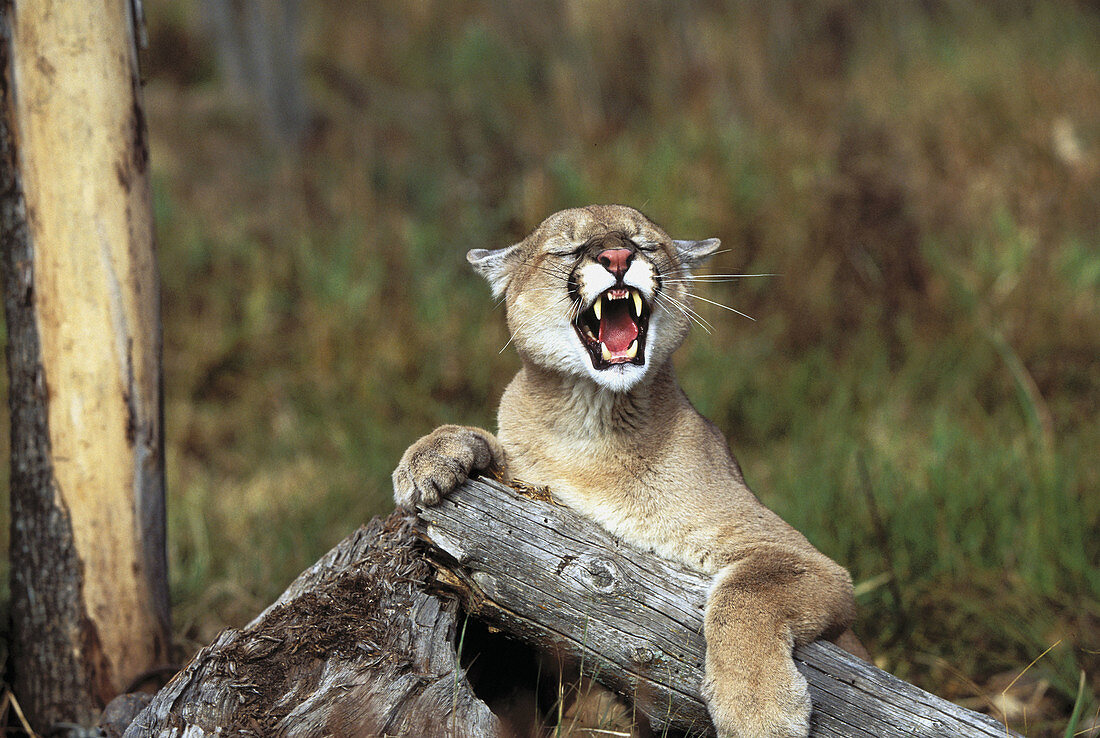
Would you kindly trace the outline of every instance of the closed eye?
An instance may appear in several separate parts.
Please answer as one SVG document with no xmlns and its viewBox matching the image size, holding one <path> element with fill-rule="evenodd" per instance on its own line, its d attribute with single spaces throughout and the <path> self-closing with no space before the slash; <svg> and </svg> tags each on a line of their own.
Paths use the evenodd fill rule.
<svg viewBox="0 0 1100 738">
<path fill-rule="evenodd" d="M 566 258 L 575 257 L 579 255 L 583 249 L 583 245 L 570 250 L 556 250 L 546 251 L 547 255 L 559 258 Z"/>
</svg>

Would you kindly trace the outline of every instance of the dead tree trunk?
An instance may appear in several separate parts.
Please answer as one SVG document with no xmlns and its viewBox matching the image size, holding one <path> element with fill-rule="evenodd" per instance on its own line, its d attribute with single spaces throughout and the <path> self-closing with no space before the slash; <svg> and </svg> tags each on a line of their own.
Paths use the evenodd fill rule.
<svg viewBox="0 0 1100 738">
<path fill-rule="evenodd" d="M 220 64 L 227 82 L 235 92 L 256 103 L 262 128 L 277 142 L 294 145 L 300 143 L 309 123 L 309 107 L 306 100 L 300 49 L 302 19 L 301 0 L 205 0 L 203 7 L 212 30 Z"/>
<path fill-rule="evenodd" d="M 241 631 L 227 631 L 171 682 L 128 729 L 126 738 L 212 735 L 216 728 L 293 736 L 344 734 L 422 736 L 507 734 L 507 723 L 496 721 L 480 698 L 502 693 L 499 680 L 514 680 L 516 672 L 500 661 L 506 645 L 484 634 L 498 631 L 547 655 L 572 661 L 594 678 L 635 702 L 658 734 L 702 736 L 714 735 L 699 693 L 704 644 L 701 627 L 707 580 L 694 572 L 630 548 L 545 495 L 522 496 L 489 480 L 472 480 L 435 507 L 420 510 L 415 541 L 410 520 L 399 513 L 352 536 L 301 577 L 272 607 Z M 876 738 L 899 736 L 1015 736 L 998 722 L 940 699 L 863 662 L 829 643 L 818 642 L 799 649 L 795 657 L 811 688 L 813 736 Z M 463 613 L 483 631 L 480 642 L 465 631 Z"/>
<path fill-rule="evenodd" d="M 2 170 L 0 200 L 11 413 L 11 591 L 13 688 L 35 728 L 45 730 L 57 720 L 90 724 L 106 702 L 140 673 L 164 663 L 169 637 L 165 562 L 159 307 L 145 138 L 130 0 L 6 2 L 0 4 L 3 73 Z"/>
</svg>

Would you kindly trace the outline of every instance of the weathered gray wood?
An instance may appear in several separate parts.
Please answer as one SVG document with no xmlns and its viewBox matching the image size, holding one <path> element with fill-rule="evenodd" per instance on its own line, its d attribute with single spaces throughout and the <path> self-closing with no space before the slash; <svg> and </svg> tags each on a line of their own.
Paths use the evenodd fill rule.
<svg viewBox="0 0 1100 738">
<path fill-rule="evenodd" d="M 272 736 L 445 736 L 484 738 L 500 736 L 500 723 L 474 694 L 458 666 L 454 643 L 457 603 L 454 597 L 433 595 L 426 591 L 431 572 L 413 534 L 410 517 L 397 513 L 357 531 L 304 573 L 273 604 L 241 630 L 227 630 L 202 651 L 145 708 L 124 733 L 125 738 L 233 735 Z"/>
<path fill-rule="evenodd" d="M 592 523 L 541 495 L 523 496 L 491 480 L 474 479 L 436 506 L 419 510 L 422 534 L 435 549 L 441 583 L 462 595 L 468 612 L 543 650 L 558 650 L 572 657 L 600 682 L 634 700 L 658 733 L 666 727 L 696 735 L 714 735 L 699 691 L 705 643 L 702 633 L 703 608 L 709 581 L 702 575 L 627 546 Z M 945 701 L 868 664 L 827 642 L 815 642 L 796 650 L 797 665 L 809 682 L 813 704 L 813 735 L 826 737 L 959 736 L 1006 736 L 1015 734 L 990 718 Z"/>
<path fill-rule="evenodd" d="M 399 513 L 359 530 L 299 577 L 278 600 L 243 629 L 225 631 L 162 690 L 125 732 L 125 737 L 233 735 L 502 736 L 502 724 L 477 697 L 458 664 L 455 637 L 460 600 L 466 613 L 541 651 L 569 657 L 592 677 L 634 700 L 656 730 L 695 736 L 714 735 L 699 692 L 703 657 L 702 616 L 708 581 L 698 573 L 630 548 L 542 493 L 524 497 L 492 481 L 472 480 L 435 507 L 420 510 L 418 520 Z M 819 642 L 797 649 L 795 657 L 811 688 L 813 735 L 831 738 L 915 736 L 1016 736 L 989 718 L 948 703 L 855 658 L 830 643 Z"/>
</svg>

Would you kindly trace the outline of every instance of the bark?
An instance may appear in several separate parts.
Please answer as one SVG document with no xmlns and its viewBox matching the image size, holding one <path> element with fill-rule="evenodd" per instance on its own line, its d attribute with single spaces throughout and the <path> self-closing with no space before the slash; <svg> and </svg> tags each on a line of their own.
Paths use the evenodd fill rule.
<svg viewBox="0 0 1100 738">
<path fill-rule="evenodd" d="M 125 738 L 214 735 L 215 731 L 294 736 L 351 735 L 507 735 L 525 718 L 545 717 L 546 705 L 516 700 L 516 685 L 537 691 L 537 681 L 552 682 L 556 675 L 525 670 L 510 662 L 533 652 L 549 662 L 567 661 L 635 703 L 657 735 L 714 735 L 699 693 L 703 659 L 702 614 L 708 582 L 699 574 L 628 547 L 541 492 L 523 496 L 490 480 L 472 480 L 435 507 L 419 510 L 417 521 L 399 512 L 354 534 L 305 574 L 271 607 L 241 631 L 226 631 L 177 676 L 127 730 Z M 949 703 L 873 667 L 829 643 L 817 642 L 796 650 L 796 664 L 810 683 L 814 737 L 1007 736 L 1016 735 L 990 718 Z"/>
<path fill-rule="evenodd" d="M 6 2 L 0 4 L 4 73 L 0 205 L 12 431 L 11 508 L 12 684 L 33 726 L 42 731 L 59 721 L 90 724 L 108 700 L 139 674 L 164 662 L 168 640 L 168 603 L 166 586 L 159 308 L 145 137 L 131 6 L 128 0 Z"/>
</svg>

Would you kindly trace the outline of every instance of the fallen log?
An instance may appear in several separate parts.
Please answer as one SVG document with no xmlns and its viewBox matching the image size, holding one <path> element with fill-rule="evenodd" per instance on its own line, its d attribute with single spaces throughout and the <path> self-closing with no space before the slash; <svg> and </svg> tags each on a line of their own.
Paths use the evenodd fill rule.
<svg viewBox="0 0 1100 738">
<path fill-rule="evenodd" d="M 124 736 L 288 735 L 508 736 L 518 707 L 532 719 L 539 710 L 534 700 L 517 702 L 509 687 L 546 676 L 508 663 L 525 656 L 506 645 L 521 641 L 533 652 L 567 662 L 632 701 L 657 734 L 704 736 L 714 735 L 699 693 L 703 658 L 702 614 L 708 582 L 696 572 L 630 548 L 533 487 L 517 492 L 485 478 L 468 481 L 438 506 L 417 510 L 418 519 L 399 511 L 356 532 L 299 577 L 278 600 L 242 630 L 227 630 L 160 691 L 126 731 Z M 1004 725 L 929 694 L 878 669 L 823 641 L 796 649 L 796 662 L 811 687 L 814 737 L 1013 736 Z"/>
<path fill-rule="evenodd" d="M 700 691 L 705 643 L 702 633 L 703 610 L 710 579 L 684 567 L 635 550 L 562 505 L 554 504 L 545 489 L 525 497 L 491 480 L 475 478 L 435 507 L 420 509 L 421 526 L 443 583 L 462 596 L 466 612 L 545 651 L 561 651 L 578 663 L 583 662 L 599 682 L 632 699 L 659 735 L 664 729 L 696 735 L 713 735 Z M 991 718 L 948 702 L 882 671 L 830 643 L 818 641 L 796 649 L 796 664 L 809 683 L 813 707 L 812 736 L 828 737 L 1012 736 L 1016 734 Z"/>
</svg>

